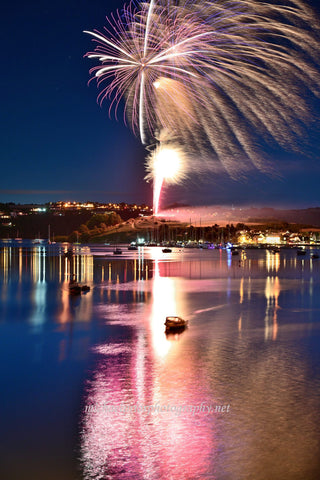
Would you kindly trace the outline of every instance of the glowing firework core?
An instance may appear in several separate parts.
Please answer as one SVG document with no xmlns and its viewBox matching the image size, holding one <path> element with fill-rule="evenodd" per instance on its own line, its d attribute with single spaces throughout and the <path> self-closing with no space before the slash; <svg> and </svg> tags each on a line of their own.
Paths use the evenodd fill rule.
<svg viewBox="0 0 320 480">
<path fill-rule="evenodd" d="M 181 158 L 179 152 L 173 148 L 167 147 L 160 147 L 153 153 L 152 160 L 152 165 L 154 184 L 154 196 L 153 200 L 154 214 L 157 215 L 159 210 L 159 204 L 161 191 L 164 180 L 166 180 L 170 183 L 175 183 L 179 177 L 181 169 Z"/>
<path fill-rule="evenodd" d="M 153 170 L 156 177 L 161 177 L 166 180 L 175 180 L 179 173 L 181 165 L 180 157 L 178 152 L 173 149 L 169 148 L 161 148 L 157 153 L 154 160 Z"/>
</svg>

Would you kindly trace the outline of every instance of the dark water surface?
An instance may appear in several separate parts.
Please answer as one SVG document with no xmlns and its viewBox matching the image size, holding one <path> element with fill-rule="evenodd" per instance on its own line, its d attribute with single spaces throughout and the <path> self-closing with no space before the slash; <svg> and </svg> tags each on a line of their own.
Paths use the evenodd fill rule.
<svg viewBox="0 0 320 480">
<path fill-rule="evenodd" d="M 63 256 L 61 246 L 33 246 L 24 242 L 12 247 L 10 243 L 0 245 L 0 419 L 1 423 L 0 478 L 6 480 L 70 480 L 74 479 L 147 480 L 252 480 L 315 480 L 320 478 L 319 422 L 320 418 L 320 260 L 297 256 L 295 250 L 283 250 L 280 254 L 251 250 L 238 257 L 221 250 L 173 250 L 172 254 L 163 254 L 160 248 L 146 248 L 116 256 L 106 247 L 77 247 L 72 263 Z M 189 328 L 180 335 L 165 336 L 163 324 L 167 315 L 178 315 L 189 320 Z M 68 286 L 72 273 L 81 282 L 91 286 L 91 291 L 78 297 L 69 296 Z"/>
</svg>

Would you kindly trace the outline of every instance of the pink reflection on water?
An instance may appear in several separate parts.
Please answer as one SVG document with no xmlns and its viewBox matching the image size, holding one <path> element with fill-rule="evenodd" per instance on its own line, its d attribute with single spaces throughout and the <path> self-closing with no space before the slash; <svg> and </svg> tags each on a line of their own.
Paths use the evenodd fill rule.
<svg viewBox="0 0 320 480">
<path fill-rule="evenodd" d="M 186 355 L 183 345 L 186 337 L 182 336 L 180 342 L 174 337 L 166 337 L 164 331 L 164 321 L 166 316 L 180 313 L 184 308 L 184 295 L 179 286 L 179 279 L 173 278 L 161 277 L 161 264 L 156 260 L 152 287 L 153 297 L 145 312 L 149 319 L 145 322 L 136 322 L 133 334 L 133 340 L 119 343 L 111 343 L 97 346 L 95 350 L 100 357 L 87 390 L 86 405 L 96 407 L 94 411 L 83 411 L 82 448 L 82 460 L 85 479 L 170 479 L 174 480 L 187 479 L 214 479 L 214 475 L 208 471 L 215 452 L 215 416 L 204 412 L 182 412 L 178 415 L 176 410 L 184 406 L 200 406 L 202 402 L 209 406 L 213 401 L 206 378 L 201 378 L 201 373 L 195 371 L 195 361 L 191 355 Z"/>
<path fill-rule="evenodd" d="M 167 315 L 177 315 L 176 293 L 174 279 L 160 276 L 159 265 L 159 261 L 155 259 L 153 287 L 153 298 L 151 318 L 151 327 L 153 348 L 156 354 L 160 356 L 165 356 L 169 351 L 173 343 L 169 341 L 164 334 L 164 321 Z"/>
</svg>

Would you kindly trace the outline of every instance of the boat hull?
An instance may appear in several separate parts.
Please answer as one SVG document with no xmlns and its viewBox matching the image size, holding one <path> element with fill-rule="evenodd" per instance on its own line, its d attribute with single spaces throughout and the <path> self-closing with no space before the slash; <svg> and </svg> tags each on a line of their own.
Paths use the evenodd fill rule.
<svg viewBox="0 0 320 480">
<path fill-rule="evenodd" d="M 188 321 L 183 319 L 179 317 L 166 317 L 166 320 L 164 324 L 166 328 L 166 332 L 173 331 L 177 332 L 179 331 L 183 331 L 188 325 Z"/>
</svg>

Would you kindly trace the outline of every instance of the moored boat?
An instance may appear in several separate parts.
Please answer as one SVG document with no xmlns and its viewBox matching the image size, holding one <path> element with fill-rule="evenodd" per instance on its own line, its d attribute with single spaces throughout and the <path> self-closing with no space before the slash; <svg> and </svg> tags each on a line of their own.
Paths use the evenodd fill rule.
<svg viewBox="0 0 320 480">
<path fill-rule="evenodd" d="M 73 283 L 69 285 L 69 294 L 72 295 L 81 295 L 81 286 L 77 283 Z"/>
<path fill-rule="evenodd" d="M 73 282 L 69 284 L 69 294 L 72 295 L 81 295 L 81 293 L 85 293 L 90 291 L 90 286 L 86 285 L 80 285 L 80 284 L 76 282 Z"/>
<path fill-rule="evenodd" d="M 67 251 L 67 252 L 64 253 L 64 257 L 68 259 L 69 260 L 71 260 L 72 259 L 74 254 L 73 253 L 72 247 L 71 249 L 70 247 Z"/>
</svg>

